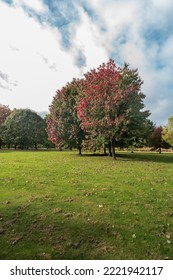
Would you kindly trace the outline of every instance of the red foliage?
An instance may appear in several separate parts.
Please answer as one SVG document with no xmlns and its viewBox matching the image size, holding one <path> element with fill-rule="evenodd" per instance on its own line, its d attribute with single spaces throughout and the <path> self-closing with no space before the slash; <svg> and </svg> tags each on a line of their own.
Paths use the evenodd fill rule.
<svg viewBox="0 0 173 280">
<path fill-rule="evenodd" d="M 130 114 L 132 114 L 134 103 L 138 102 L 138 111 L 143 108 L 143 104 L 140 100 L 145 96 L 139 92 L 142 83 L 139 77 L 138 78 L 137 70 L 129 70 L 127 65 L 123 68 L 118 68 L 112 59 L 107 64 L 103 64 L 96 70 L 92 70 L 85 75 L 85 79 L 83 81 L 83 85 L 81 95 L 77 109 L 78 111 L 78 116 L 82 123 L 82 128 L 92 134 L 101 134 L 110 140 L 115 137 L 115 139 L 119 137 L 121 133 L 125 131 L 130 120 Z"/>
<path fill-rule="evenodd" d="M 8 116 L 9 114 L 10 116 L 11 111 L 9 107 L 10 106 L 2 105 L 0 103 L 0 126 L 3 124 Z"/>
</svg>

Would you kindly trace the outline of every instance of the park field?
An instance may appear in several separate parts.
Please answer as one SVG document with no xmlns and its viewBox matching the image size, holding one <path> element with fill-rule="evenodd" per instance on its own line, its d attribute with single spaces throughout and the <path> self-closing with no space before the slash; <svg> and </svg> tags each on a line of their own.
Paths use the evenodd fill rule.
<svg viewBox="0 0 173 280">
<path fill-rule="evenodd" d="M 0 155 L 0 259 L 22 259 L 26 260 L 49 259 L 75 259 L 85 260 L 100 259 L 114 260 L 130 259 L 147 260 L 173 259 L 173 154 L 139 153 L 118 152 L 116 161 L 106 156 L 94 156 L 88 155 L 78 156 L 77 152 L 41 151 L 9 151 L 1 150 Z"/>
</svg>

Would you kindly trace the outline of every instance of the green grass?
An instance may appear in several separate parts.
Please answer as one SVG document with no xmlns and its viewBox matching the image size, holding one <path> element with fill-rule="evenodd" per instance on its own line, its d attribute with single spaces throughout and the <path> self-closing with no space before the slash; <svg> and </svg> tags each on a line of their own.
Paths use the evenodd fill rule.
<svg viewBox="0 0 173 280">
<path fill-rule="evenodd" d="M 119 153 L 116 162 L 109 157 L 87 156 L 77 156 L 75 152 L 37 151 L 2 151 L 0 153 L 0 259 L 125 259 L 173 259 L 173 154 L 139 153 Z"/>
</svg>

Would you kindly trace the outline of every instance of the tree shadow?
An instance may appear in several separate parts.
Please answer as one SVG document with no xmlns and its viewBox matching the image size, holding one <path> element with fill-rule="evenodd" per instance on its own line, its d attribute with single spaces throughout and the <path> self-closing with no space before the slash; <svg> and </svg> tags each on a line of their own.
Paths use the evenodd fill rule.
<svg viewBox="0 0 173 280">
<path fill-rule="evenodd" d="M 130 228 L 119 225 L 113 226 L 108 222 L 98 218 L 97 220 L 90 214 L 90 220 L 83 216 L 83 217 L 73 212 L 72 213 L 60 211 L 52 216 L 50 212 L 48 213 L 45 211 L 39 214 L 32 205 L 25 205 L 18 207 L 12 207 L 9 203 L 8 208 L 8 216 L 5 211 L 1 216 L 1 222 L 3 229 L 1 228 L 1 239 L 0 244 L 1 248 L 0 255 L 0 259 L 23 260 L 53 259 L 68 260 L 116 259 L 144 259 L 148 259 L 152 257 L 148 254 L 148 248 L 151 244 L 142 243 L 134 245 L 132 238 L 129 241 L 123 231 L 127 231 L 127 236 L 132 234 Z M 128 249 L 126 243 L 130 242 Z M 156 251 L 156 255 L 161 253 Z M 130 222 L 135 223 L 135 220 Z M 141 241 L 144 239 L 141 236 Z"/>
<path fill-rule="evenodd" d="M 139 161 L 152 162 L 169 163 L 173 163 L 173 153 L 167 153 L 169 154 L 161 153 L 163 154 L 155 153 L 146 153 L 134 152 L 135 153 L 126 152 L 118 153 L 120 152 L 116 153 L 117 159 L 119 159 L 131 161 Z"/>
<path fill-rule="evenodd" d="M 53 216 L 44 214 L 33 214 L 33 209 L 17 207 L 7 206 L 12 208 L 9 211 L 12 215 L 1 215 L 1 222 L 3 229 L 3 232 L 1 228 L 1 236 L 3 241 L 0 241 L 1 250 L 0 251 L 0 259 L 6 260 L 8 259 L 17 260 L 59 259 L 63 260 L 68 259 L 68 260 L 87 259 L 104 259 L 111 258 L 112 254 L 115 254 L 115 248 L 111 248 L 109 244 L 109 236 L 106 236 L 107 230 L 104 223 L 99 221 L 92 223 L 84 221 L 87 219 L 76 218 L 75 212 L 69 213 L 60 212 L 55 214 Z"/>
<path fill-rule="evenodd" d="M 80 156 L 87 157 L 108 157 L 108 154 L 100 153 L 92 153 L 90 154 L 84 153 Z"/>
<path fill-rule="evenodd" d="M 116 158 L 117 160 L 134 161 L 140 161 L 153 162 L 172 163 L 173 163 L 173 153 L 162 153 L 162 154 L 150 152 L 147 153 L 143 152 L 118 152 L 120 151 L 116 152 Z M 109 160 L 112 160 L 112 156 L 111 158 L 108 154 L 100 153 L 84 153 L 80 156 L 85 157 L 107 157 L 111 159 Z"/>
</svg>

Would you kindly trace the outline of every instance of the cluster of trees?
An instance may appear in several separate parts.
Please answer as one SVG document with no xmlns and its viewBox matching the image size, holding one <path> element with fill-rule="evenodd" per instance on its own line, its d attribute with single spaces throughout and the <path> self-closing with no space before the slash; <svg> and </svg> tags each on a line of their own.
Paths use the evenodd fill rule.
<svg viewBox="0 0 173 280">
<path fill-rule="evenodd" d="M 8 106 L 0 105 L 0 149 L 3 144 L 9 148 L 11 147 L 24 149 L 33 148 L 37 149 L 38 145 L 49 146 L 48 138 L 46 130 L 46 121 L 40 117 L 37 113 L 28 109 L 15 109 L 11 111 Z"/>
<path fill-rule="evenodd" d="M 107 64 L 103 64 L 96 69 L 94 69 L 85 74 L 83 79 L 75 79 L 61 89 L 57 91 L 50 106 L 50 113 L 47 118 L 47 130 L 49 138 L 55 145 L 61 149 L 63 147 L 78 148 L 80 155 L 82 146 L 86 146 L 94 150 L 103 148 L 105 152 L 107 147 L 109 151 L 109 154 L 115 158 L 115 147 L 127 147 L 131 145 L 146 145 L 153 130 L 153 123 L 148 119 L 150 112 L 144 109 L 144 105 L 143 101 L 145 97 L 141 90 L 142 81 L 138 74 L 137 69 L 131 70 L 126 63 L 123 68 L 117 67 L 113 60 L 109 60 Z"/>
<path fill-rule="evenodd" d="M 82 79 L 74 79 L 63 87 L 57 91 L 50 106 L 50 112 L 45 119 L 41 118 L 37 113 L 27 109 L 18 109 L 10 110 L 9 106 L 0 105 L 0 149 L 2 145 L 15 148 L 20 147 L 21 149 L 33 147 L 37 150 L 38 145 L 43 147 L 56 147 L 60 149 L 65 148 L 74 148 L 78 149 L 80 154 L 83 147 L 94 151 L 98 149 L 104 149 L 105 154 L 108 152 L 111 157 L 116 158 L 115 151 L 115 147 L 136 147 L 149 146 L 153 147 L 161 152 L 161 148 L 168 148 L 173 145 L 173 117 L 168 119 L 168 125 L 164 127 L 156 127 L 149 119 L 150 112 L 144 109 L 144 100 L 145 96 L 141 91 L 142 80 L 139 76 L 137 69 L 132 69 L 126 64 L 121 68 L 116 66 L 114 60 L 110 60 L 106 64 L 104 63 L 97 68 L 86 73 Z"/>
</svg>

